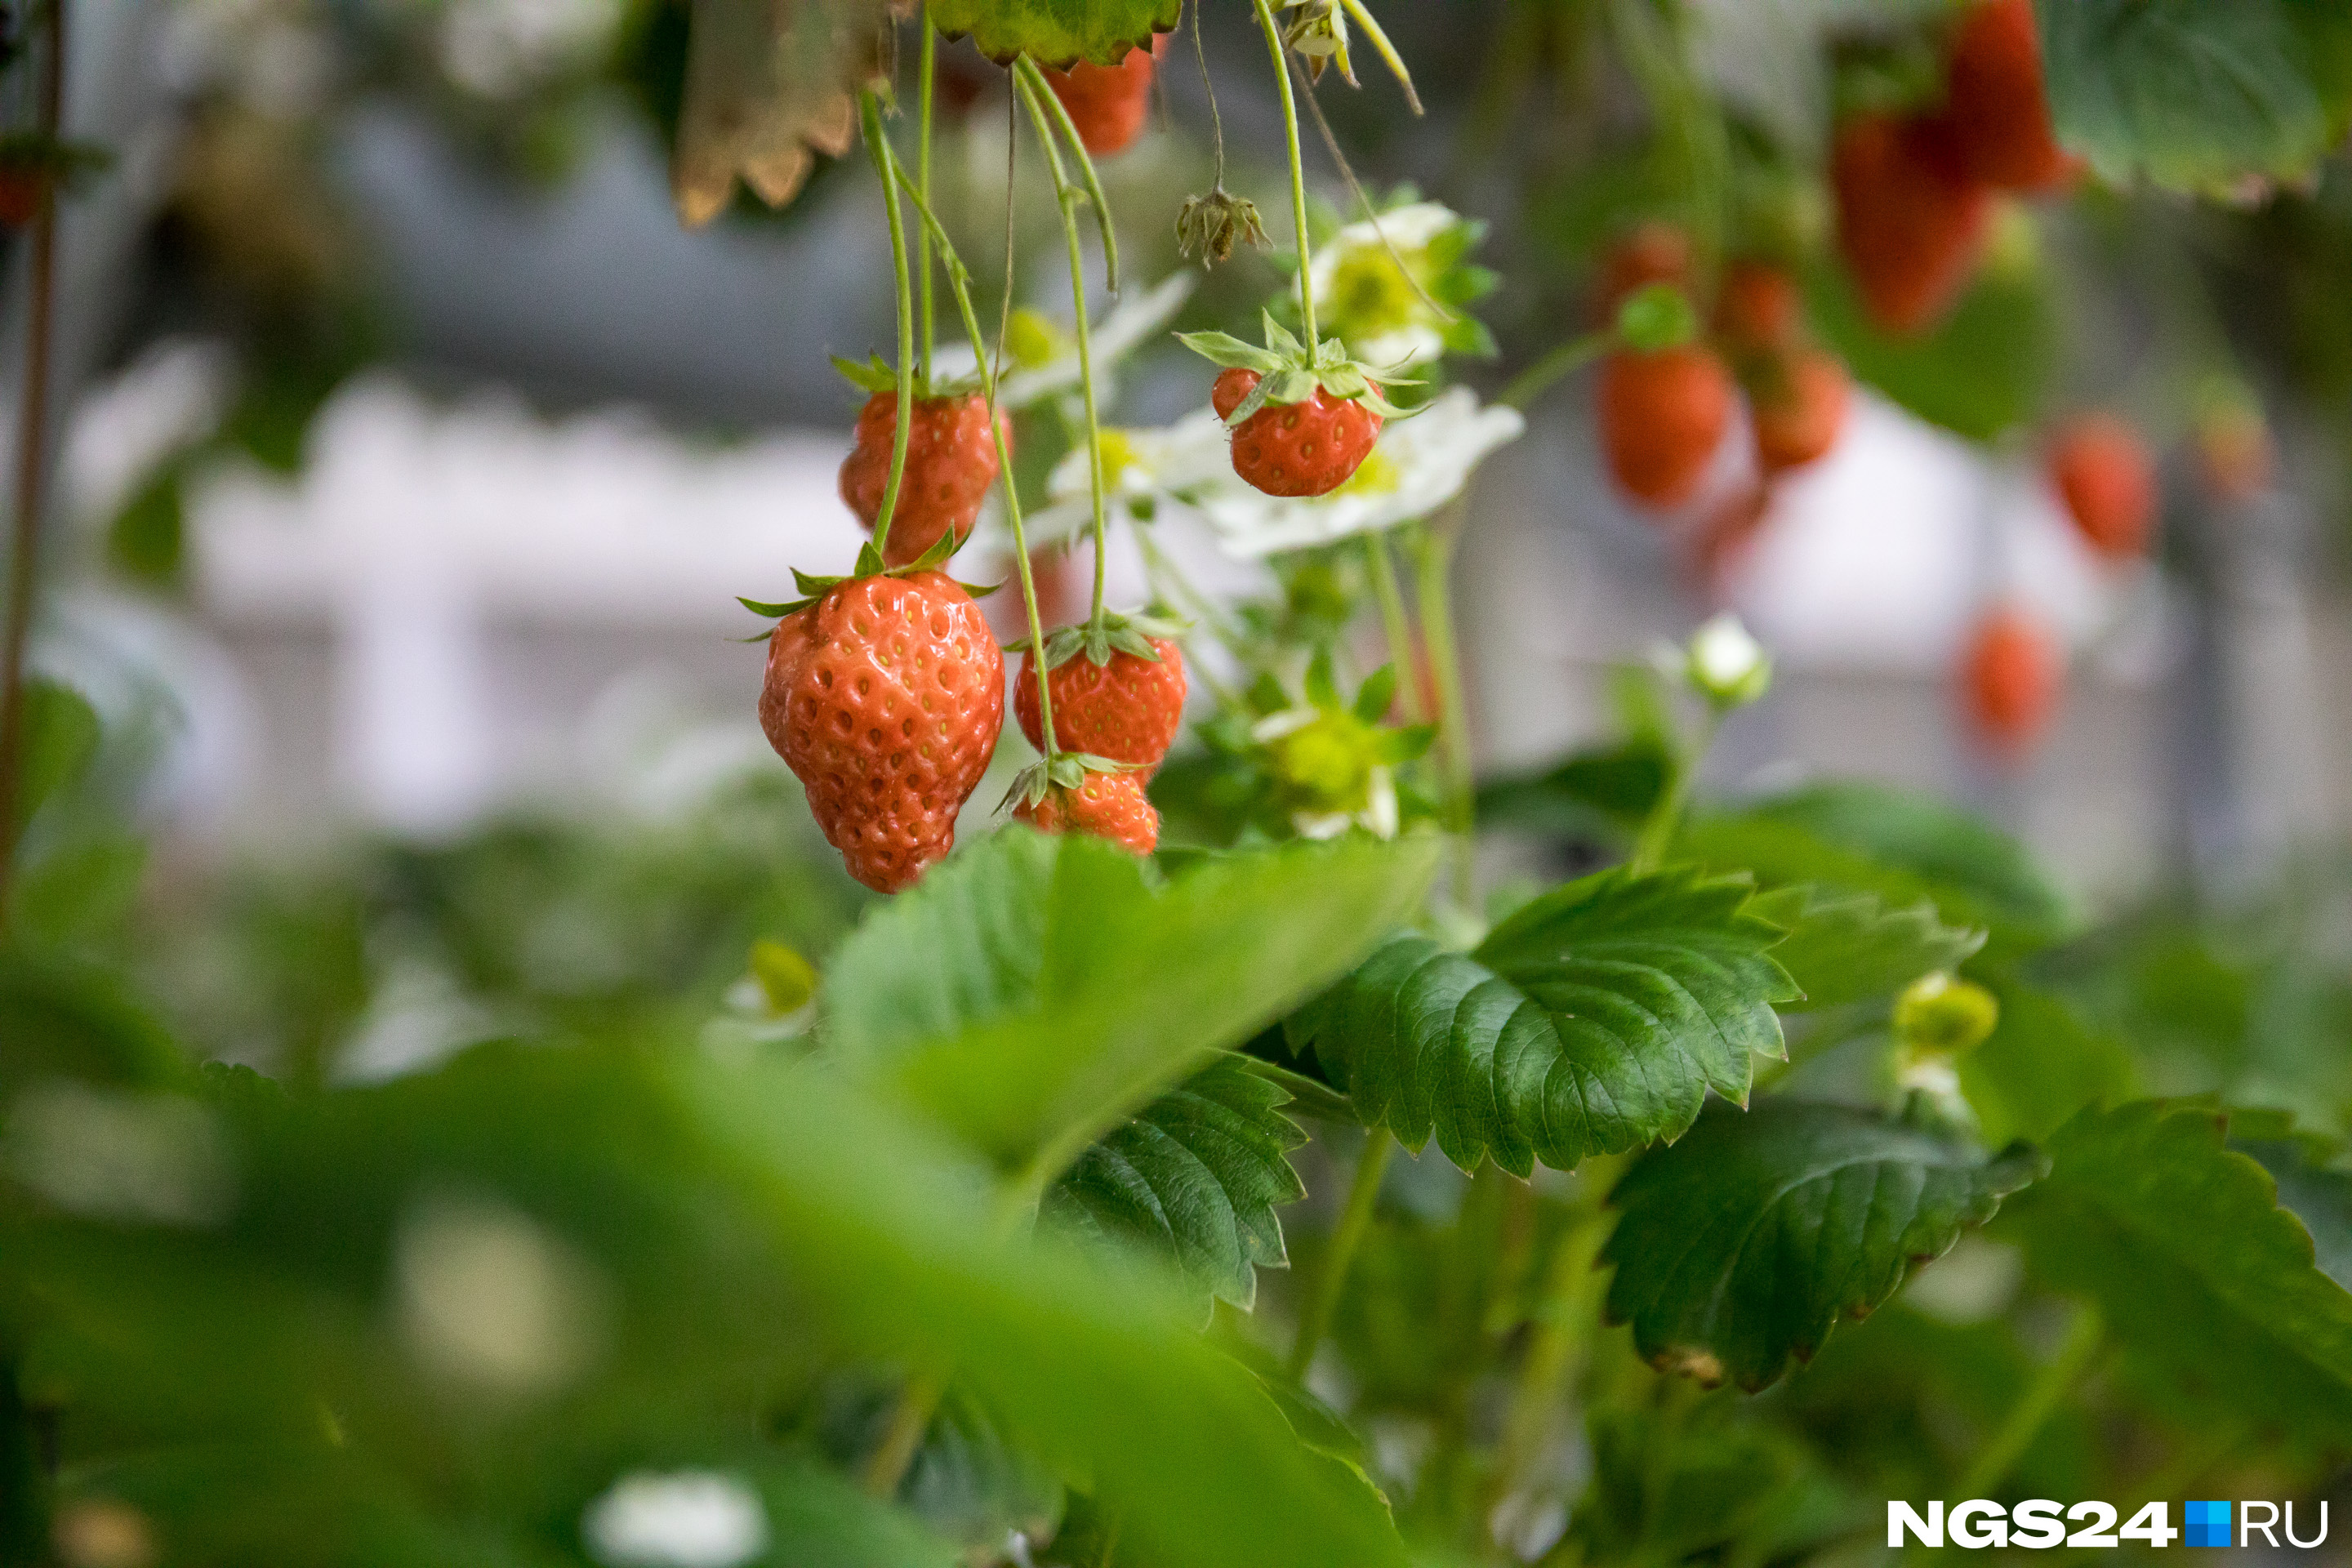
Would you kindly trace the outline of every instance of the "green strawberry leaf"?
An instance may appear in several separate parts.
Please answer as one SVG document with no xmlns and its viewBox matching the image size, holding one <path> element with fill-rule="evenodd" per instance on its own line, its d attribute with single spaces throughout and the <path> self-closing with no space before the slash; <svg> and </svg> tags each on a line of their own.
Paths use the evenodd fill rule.
<svg viewBox="0 0 2352 1568">
<path fill-rule="evenodd" d="M 833 959 L 823 996 L 833 1047 L 856 1074 L 882 1082 L 1007 1167 L 1027 1169 L 1043 1184 L 1150 1100 L 1343 973 L 1417 907 L 1439 858 L 1434 837 L 1302 844 L 1202 863 L 1162 879 L 1148 863 L 1088 836 L 1044 837 L 1015 825 L 949 860 L 909 892 L 876 910 Z"/>
<path fill-rule="evenodd" d="M 1369 1123 L 1384 1121 L 1406 1146 L 1418 1151 L 1433 1133 L 1446 1155 L 1466 1171 L 1489 1155 L 1503 1168 L 1526 1176 L 1536 1160 L 1566 1170 L 1589 1153 L 1616 1152 L 1680 1136 L 1697 1116 L 1706 1090 L 1745 1103 L 1754 1056 L 1784 1053 L 1773 1004 L 1795 999 L 1796 987 L 1769 952 L 1780 931 L 1748 910 L 1753 889 L 1744 880 L 1709 879 L 1682 867 L 1643 876 L 1621 868 L 1562 886 L 1525 906 L 1465 955 L 1416 933 L 1397 936 L 1286 1026 L 1295 1049 L 1310 1046 Z"/>
<path fill-rule="evenodd" d="M 1842 893 L 1801 884 L 1759 894 L 1748 910 L 1790 933 L 1771 954 L 1804 992 L 1803 1001 L 1785 1006 L 1783 1011 L 1818 1009 L 1887 995 L 1926 973 L 1952 969 L 1984 945 L 1985 932 L 1944 925 L 1929 900 L 1893 909 L 1870 893 Z"/>
<path fill-rule="evenodd" d="M 2311 1230 L 2278 1203 L 2279 1186 L 2260 1163 L 2224 1145 L 2230 1117 L 2210 1103 L 2141 1100 L 2110 1110 L 2085 1110 L 2052 1136 L 2050 1179 L 2003 1220 L 2002 1230 L 2023 1240 L 2032 1271 L 2053 1289 L 2096 1300 L 2113 1334 L 2137 1364 L 2194 1397 L 2231 1408 L 2263 1429 L 2282 1429 L 2338 1443 L 2352 1437 L 2352 1292 L 2317 1268 Z"/>
<path fill-rule="evenodd" d="M 2116 1037 L 2092 1026 L 2071 1002 L 2057 994 L 2000 974 L 1983 977 L 2000 1003 L 2000 1019 L 1991 1036 L 1958 1062 L 1959 1084 L 1987 1141 L 1998 1142 L 2017 1137 L 2042 1141 L 2086 1106 L 2127 1099 L 2136 1092 L 2137 1073 L 2131 1051 Z"/>
<path fill-rule="evenodd" d="M 1859 1319 L 1894 1295 L 1914 1266 L 1947 1252 L 1964 1227 L 1989 1220 L 2003 1198 L 2036 1180 L 2047 1164 L 2029 1145 L 2019 1144 L 1992 1158 L 1929 1131 L 1843 1107 L 1773 1099 L 1743 1112 L 1713 1104 L 1681 1142 L 1646 1155 L 1618 1183 L 1610 1201 L 1623 1213 L 1602 1254 L 1617 1268 L 1606 1301 L 1611 1321 L 1631 1321 L 1637 1351 L 1656 1366 L 1689 1373 L 1709 1385 L 1729 1379 L 1749 1392 L 1767 1386 L 1819 1349 L 1840 1316 Z"/>
<path fill-rule="evenodd" d="M 1229 1058 L 1222 1058 L 1150 1104 L 1089 1148 L 1047 1195 L 1044 1214 L 1085 1234 L 1138 1246 L 1166 1257 L 1193 1287 L 1203 1316 L 1216 1298 L 1247 1310 L 1255 1302 L 1257 1268 L 1287 1266 L 1277 1206 L 1302 1199 L 1306 1191 L 1286 1156 L 1306 1136 L 1280 1109 L 1291 1097 L 1285 1089 Z"/>
<path fill-rule="evenodd" d="M 1695 816 L 1676 839 L 1675 855 L 1725 872 L 1749 871 L 1767 888 L 1802 883 L 1875 895 L 1895 907 L 1930 899 L 1946 924 L 1986 928 L 1992 950 L 2024 950 L 2041 946 L 2064 933 L 2074 923 L 2074 911 L 2024 848 L 2002 835 L 1943 804 L 1874 784 L 1843 784 L 1811 787 L 1753 803 L 1738 812 Z"/>
<path fill-rule="evenodd" d="M 1973 441 L 1990 441 L 2040 416 L 2059 356 L 2061 315 L 2045 271 L 2034 266 L 2004 266 L 1997 253 L 1941 324 L 1922 334 L 1890 334 L 1873 322 L 1849 272 L 1843 266 L 1820 265 L 1808 275 L 1808 314 L 1812 324 L 1861 379 L 1919 417 Z"/>
<path fill-rule="evenodd" d="M 1060 1479 L 1013 1443 L 999 1423 L 964 1391 L 951 1385 L 901 1481 L 897 1500 L 959 1550 L 964 1560 L 994 1561 L 1009 1533 L 1017 1530 L 1031 1539 L 1049 1539 L 1063 1516 L 1065 1495 Z"/>
<path fill-rule="evenodd" d="M 2271 0 L 2073 0 L 2039 8 L 2047 89 L 2061 143 L 2086 156 L 2104 180 L 2122 185 L 2142 175 L 2172 190 L 2222 191 L 2245 176 L 2290 177 L 2310 169 L 2340 132 L 2341 83 L 2320 79 L 2330 56 L 2302 26 L 2305 12 L 2316 17 L 2335 8 Z"/>
<path fill-rule="evenodd" d="M 78 782 L 98 751 L 102 729 L 95 710 L 78 691 L 50 680 L 34 679 L 26 681 L 22 697 L 22 762 L 15 803 L 17 833 L 44 803 Z"/>
<path fill-rule="evenodd" d="M 2280 1112 L 2238 1111 L 2231 1115 L 2231 1145 L 2260 1162 L 2277 1184 L 2279 1205 L 2300 1218 L 2314 1239 L 2315 1267 L 2338 1284 L 2352 1291 L 2352 1173 L 2341 1162 L 2341 1151 L 2318 1139 L 2295 1135 L 2289 1117 Z"/>
<path fill-rule="evenodd" d="M 1066 68 L 1082 58 L 1099 65 L 1116 65 L 1130 47 L 1150 47 L 1154 33 L 1173 31 L 1181 12 L 1181 0 L 932 0 L 928 12 L 940 33 L 949 37 L 971 37 L 979 50 L 1002 65 L 1024 53 L 1048 68 Z"/>
</svg>

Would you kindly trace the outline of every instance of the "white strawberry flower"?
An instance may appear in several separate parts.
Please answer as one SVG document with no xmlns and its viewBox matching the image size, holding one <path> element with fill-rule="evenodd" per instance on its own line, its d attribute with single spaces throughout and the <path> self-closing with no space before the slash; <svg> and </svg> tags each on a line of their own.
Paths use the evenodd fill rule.
<svg viewBox="0 0 2352 1568">
<path fill-rule="evenodd" d="M 1070 327 L 1034 310 L 1015 310 L 1006 346 L 1007 362 L 996 389 L 1000 406 L 1023 409 L 1056 394 L 1075 392 L 1082 384 L 1075 333 Z M 1108 395 L 1107 371 L 1143 343 L 1158 336 L 1185 302 L 1198 281 L 1194 273 L 1181 270 L 1150 288 L 1123 298 L 1099 319 L 1090 321 L 1090 343 L 1099 400 Z M 933 381 L 949 381 L 975 374 L 977 367 L 970 344 L 944 345 L 933 354 Z"/>
<path fill-rule="evenodd" d="M 1099 433 L 1108 514 L 1115 519 L 1122 510 L 1139 521 L 1152 521 L 1164 500 L 1182 502 L 1215 487 L 1240 483 L 1231 470 L 1228 429 L 1212 409 L 1201 409 L 1165 427 L 1108 427 Z M 1032 545 L 1060 542 L 1081 534 L 1092 524 L 1091 479 L 1085 447 L 1081 444 L 1066 454 L 1047 477 L 1046 503 L 1026 518 Z"/>
<path fill-rule="evenodd" d="M 1430 515 L 1461 491 L 1474 469 L 1489 453 L 1520 435 L 1526 425 L 1517 410 L 1503 405 L 1480 406 L 1475 394 L 1457 386 L 1410 417 L 1388 421 L 1361 467 L 1347 482 L 1324 497 L 1276 499 L 1241 482 L 1227 468 L 1195 494 L 1178 494 L 1206 519 L 1222 550 L 1237 559 L 1251 560 L 1386 530 Z"/>
<path fill-rule="evenodd" d="M 1485 330 L 1461 309 L 1492 286 L 1492 276 L 1465 259 L 1483 234 L 1483 226 L 1438 203 L 1423 201 L 1393 207 L 1372 221 L 1350 223 L 1316 248 L 1308 278 L 1320 329 L 1345 339 L 1354 358 L 1375 371 L 1394 370 L 1434 360 L 1448 352 L 1492 352 Z"/>
</svg>

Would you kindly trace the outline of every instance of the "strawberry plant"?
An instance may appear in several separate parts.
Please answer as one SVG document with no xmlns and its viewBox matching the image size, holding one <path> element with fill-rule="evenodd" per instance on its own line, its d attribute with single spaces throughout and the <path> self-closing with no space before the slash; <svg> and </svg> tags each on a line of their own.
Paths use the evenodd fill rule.
<svg viewBox="0 0 2352 1568">
<path fill-rule="evenodd" d="M 1496 291 L 1483 225 L 1415 192 L 1368 195 L 1323 105 L 1348 88 L 1418 138 L 1423 92 L 1368 0 L 693 1 L 672 174 L 682 215 L 713 220 L 742 183 L 773 203 L 859 142 L 889 247 L 890 344 L 840 344 L 859 407 L 839 488 L 866 535 L 763 601 L 762 784 L 620 852 L 608 825 L 494 832 L 372 859 L 323 916 L 284 890 L 250 896 L 248 927 L 303 933 L 268 973 L 234 936 L 125 911 L 142 848 L 104 773 L 110 725 L 66 684 L 27 676 L 57 185 L 40 191 L 0 774 L 0 1564 L 234 1563 L 1211 1565 L 1842 1563 L 1887 1552 L 1892 1505 L 1992 1510 L 2021 1544 L 2037 1510 L 2259 1491 L 2314 1517 L 2352 1464 L 2352 1093 L 2338 878 L 2187 914 L 2164 901 L 2095 922 L 2014 836 L 1925 794 L 1817 778 L 1723 789 L 1716 740 L 1755 735 L 1775 662 L 1730 615 L 1615 672 L 1612 732 L 1555 762 L 1480 775 L 1477 741 L 1530 718 L 1470 704 L 1458 622 L 1501 613 L 1455 560 L 1500 506 L 1479 470 L 1579 377 L 1597 460 L 1648 520 L 1725 550 L 1850 437 L 1864 395 L 1904 405 L 2003 462 L 2046 447 L 2049 484 L 2113 574 L 2145 570 L 2164 476 L 2131 424 L 2044 422 L 2044 284 L 2022 196 L 2148 177 L 2180 193 L 2304 177 L 2352 114 L 2345 25 L 2285 0 L 2010 0 L 1833 24 L 1804 137 L 1780 135 L 1701 71 L 1695 6 L 1510 7 L 1489 112 L 1536 62 L 1610 75 L 1595 197 L 1549 187 L 1526 227 L 1577 237 L 1579 268 Z M 1988 566 L 1948 677 L 1979 799 L 2018 789 L 2056 710 L 2071 650 L 2001 575 Z M 1151 208 L 1127 180 L 1156 77 L 1210 58 L 1208 24 L 1260 78 L 1261 146 L 1289 208 L 1276 255 L 1210 104 L 1208 190 Z M 369 955 L 399 942 L 444 956 L 484 1006 L 444 1058 L 338 1067 L 331 1039 L 401 1037 Z M 2192 410 L 2204 482 L 2251 508 L 2274 456 L 2252 393 L 2214 370 Z M 940 123 L 946 48 L 989 70 L 1004 142 Z M 1119 374 L 1154 353 L 1191 412 L 1121 426 Z M 1216 276 L 1139 285 L 1135 239 L 1150 227 Z M 967 256 L 1045 232 L 1049 302 L 1012 255 L 985 289 Z M 1347 212 L 1318 211 L 1305 126 L 1326 135 Z M 41 12 L 53 142 L 64 10 Z M 593 892 L 554 871 L 601 841 L 609 875 Z M 1208 582 L 1180 522 L 1248 574 Z M 744 826 L 831 847 L 804 866 Z M 1001 194 L 967 173 L 1002 153 Z"/>
</svg>

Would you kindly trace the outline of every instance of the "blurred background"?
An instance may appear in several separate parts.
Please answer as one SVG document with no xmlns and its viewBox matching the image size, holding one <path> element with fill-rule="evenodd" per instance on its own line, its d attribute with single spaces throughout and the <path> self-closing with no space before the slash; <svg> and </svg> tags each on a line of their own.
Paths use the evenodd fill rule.
<svg viewBox="0 0 2352 1568">
<path fill-rule="evenodd" d="M 310 1080 L 395 1074 L 481 1035 L 548 1018 L 615 1028 L 647 1011 L 706 1016 L 761 935 L 821 953 L 863 900 L 823 849 L 752 711 L 762 657 L 735 595 L 780 599 L 791 569 L 843 571 L 861 536 L 835 488 L 858 399 L 825 365 L 888 344 L 887 236 L 866 164 L 824 162 L 780 213 L 743 197 L 705 229 L 679 226 L 666 174 L 685 69 L 686 8 L 667 0 L 80 0 L 66 132 L 108 153 L 63 210 L 57 528 L 35 660 L 100 703 L 108 748 L 68 875 L 110 895 L 72 900 L 210 1053 Z M 1777 658 L 1773 691 L 1726 731 L 1707 783 L 1730 793 L 1835 773 L 1942 792 L 2020 834 L 2091 904 L 2161 932 L 2177 910 L 2244 920 L 2248 1037 L 2281 942 L 2321 1032 L 2344 1023 L 2352 927 L 2341 849 L 2352 834 L 2352 168 L 2339 153 L 2307 185 L 2208 200 L 2103 191 L 2003 208 L 1984 274 L 1942 333 L 1896 349 L 1872 336 L 1830 276 L 1807 279 L 1815 321 L 1863 382 L 1837 448 L 1748 506 L 1748 444 L 1727 439 L 1702 498 L 1666 518 L 1628 510 L 1600 459 L 1588 375 L 1562 383 L 1480 477 L 1458 584 L 1480 759 L 1489 775 L 1535 770 L 1611 732 L 1612 668 L 1729 606 Z M 1415 122 L 1378 71 L 1319 94 L 1359 176 L 1377 193 L 1408 183 L 1488 226 L 1480 257 L 1504 281 L 1477 309 L 1499 344 L 1485 391 L 1589 325 L 1598 258 L 1660 194 L 1643 94 L 1596 51 L 1579 0 L 1422 0 L 1386 17 L 1428 110 Z M 1715 0 L 1695 6 L 1701 61 L 1747 137 L 1815 161 L 1835 93 L 1815 43 L 1910 21 L 1928 0 Z M 2164 498 L 2154 552 L 2117 564 L 2084 543 L 2046 479 L 2038 431 L 2093 405 L 2126 413 L 2160 452 Z M 1162 61 L 1152 132 L 1105 169 L 1136 280 L 1181 270 L 1168 216 L 1209 178 L 1208 100 L 1184 39 Z M 1955 677 L 1981 608 L 2022 604 L 2066 651 L 2063 699 L 2038 746 L 1998 756 L 1963 721 Z M 1000 280 L 1006 109 L 999 71 L 961 46 L 948 47 L 939 206 L 992 298 Z M 1279 111 L 1244 10 L 1203 29 L 1237 189 L 1281 213 Z M 1115 417 L 1165 422 L 1202 401 L 1200 362 L 1157 338 L 1122 366 Z M 2200 426 L 2218 385 L 2263 412 L 2271 459 L 2250 484 L 2210 483 Z M 1282 276 L 1251 254 L 1202 280 L 1176 324 L 1230 325 Z M 1016 214 L 1024 297 L 1064 294 L 1048 203 L 1032 188 Z M 11 356 L 22 339 L 23 244 L 11 244 Z M 1790 201 L 1790 223 L 1824 225 L 1819 192 Z M 1310 141 L 1336 218 L 1348 195 Z M 1233 565 L 1210 579 L 1246 592 L 1261 569 Z"/>
</svg>

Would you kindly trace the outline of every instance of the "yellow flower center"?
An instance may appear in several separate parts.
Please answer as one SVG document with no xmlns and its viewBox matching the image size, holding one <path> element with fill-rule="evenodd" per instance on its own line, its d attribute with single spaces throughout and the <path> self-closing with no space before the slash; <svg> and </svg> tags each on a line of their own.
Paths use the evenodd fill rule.
<svg viewBox="0 0 2352 1568">
<path fill-rule="evenodd" d="M 1130 468 L 1148 469 L 1139 453 L 1125 431 L 1118 428 L 1104 428 L 1098 433 L 1097 445 L 1106 484 L 1116 485 L 1124 471 Z"/>
<path fill-rule="evenodd" d="M 1034 369 L 1049 363 L 1061 353 L 1066 338 L 1057 324 L 1042 313 L 1031 308 L 1022 307 L 1013 311 L 1007 330 L 1006 347 L 1015 363 L 1021 367 Z"/>
<path fill-rule="evenodd" d="M 1401 477 L 1397 462 L 1387 453 L 1376 447 L 1365 458 L 1354 474 L 1332 493 L 1336 495 L 1376 496 L 1392 493 L 1399 488 Z"/>
<path fill-rule="evenodd" d="M 1352 338 L 1369 337 L 1417 323 L 1426 310 L 1411 279 L 1382 247 L 1376 244 L 1352 249 L 1339 258 L 1333 271 L 1328 310 L 1339 329 Z M 1421 252 L 1402 252 L 1418 275 L 1426 273 L 1425 260 Z"/>
</svg>

